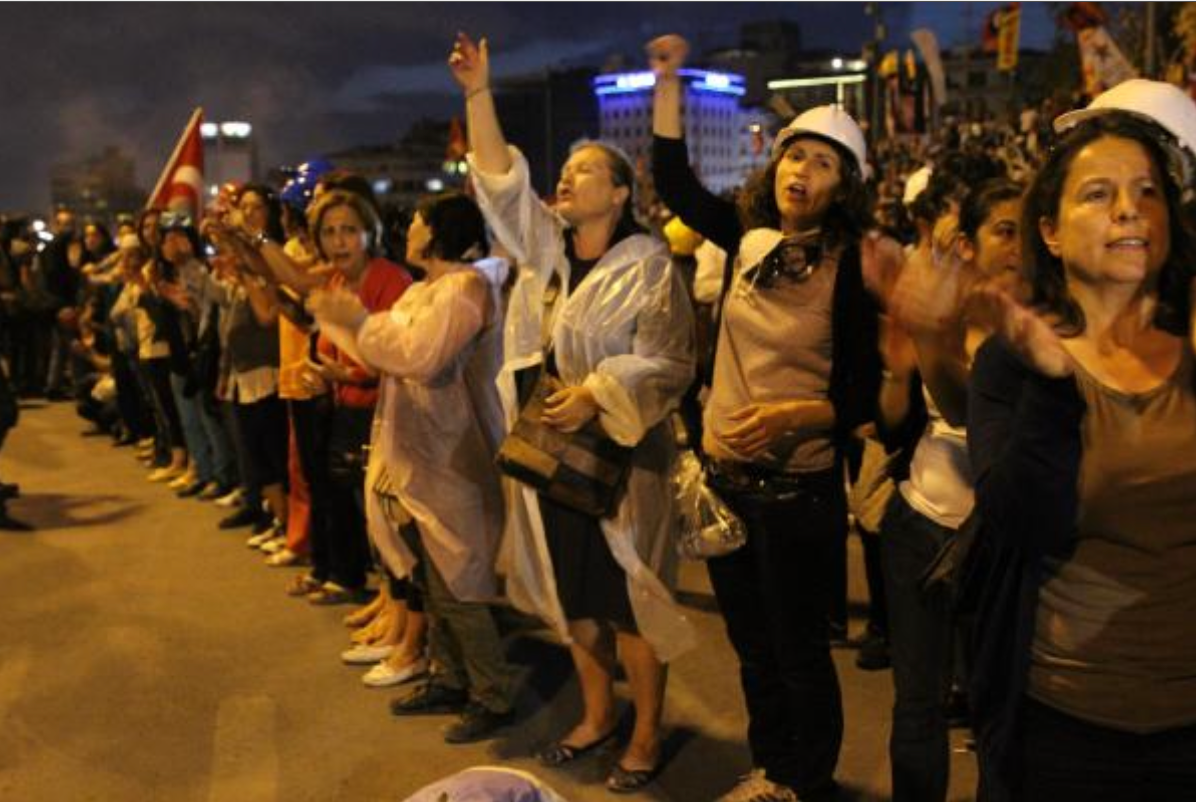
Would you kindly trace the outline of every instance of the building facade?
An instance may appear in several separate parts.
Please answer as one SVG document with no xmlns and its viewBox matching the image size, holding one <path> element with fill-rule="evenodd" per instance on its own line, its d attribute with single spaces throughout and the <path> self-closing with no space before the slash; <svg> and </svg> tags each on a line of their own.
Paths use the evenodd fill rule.
<svg viewBox="0 0 1196 802">
<path fill-rule="evenodd" d="M 68 208 L 81 217 L 111 222 L 118 213 L 136 211 L 145 204 L 147 192 L 136 184 L 134 159 L 119 148 L 110 146 L 99 153 L 79 161 L 54 165 L 51 174 L 51 198 L 54 206 Z"/>
<path fill-rule="evenodd" d="M 739 103 L 746 91 L 743 77 L 735 74 L 683 68 L 681 75 L 684 87 L 683 98 L 684 129 L 692 167 L 705 187 L 715 192 L 730 190 L 740 185 L 756 161 L 752 127 L 759 113 L 746 113 Z M 653 91 L 656 77 L 650 72 L 629 72 L 598 75 L 593 81 L 593 90 L 598 102 L 600 137 L 622 148 L 632 159 L 641 173 L 647 173 L 651 156 Z"/>
</svg>

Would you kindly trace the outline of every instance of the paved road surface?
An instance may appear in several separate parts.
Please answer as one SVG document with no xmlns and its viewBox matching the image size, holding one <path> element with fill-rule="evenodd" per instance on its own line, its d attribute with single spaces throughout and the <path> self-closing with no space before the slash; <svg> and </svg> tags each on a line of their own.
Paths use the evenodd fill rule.
<svg viewBox="0 0 1196 802">
<path fill-rule="evenodd" d="M 515 628 L 509 640 L 509 658 L 523 670 L 519 724 L 493 743 L 446 747 L 436 733 L 447 719 L 393 719 L 386 710 L 394 691 L 365 689 L 337 656 L 347 643 L 341 608 L 313 608 L 281 592 L 293 569 L 269 569 L 243 545 L 244 531 L 222 533 L 214 526 L 223 512 L 209 503 L 177 500 L 162 486 L 150 484 L 129 449 L 114 449 L 104 437 L 86 437 L 69 404 L 29 405 L 0 456 L 0 477 L 20 483 L 25 496 L 12 505 L 13 513 L 37 525 L 37 533 L 0 535 L 0 801 L 27 802 L 170 800 L 174 802 L 301 802 L 398 800 L 433 780 L 472 765 L 498 763 L 536 772 L 572 802 L 612 799 L 601 783 L 616 754 L 607 752 L 562 770 L 542 770 L 531 757 L 536 749 L 567 728 L 579 704 L 566 652 L 536 631 Z M 678 661 L 671 672 L 666 720 L 670 761 L 657 783 L 636 799 L 706 802 L 730 785 L 749 765 L 735 664 L 701 568 L 687 565 L 681 589 L 703 634 L 701 647 Z M 888 798 L 887 723 L 891 700 L 890 673 L 861 673 L 852 665 L 853 652 L 838 651 L 848 727 L 838 774 L 851 799 Z M 953 800 L 970 800 L 976 772 L 970 754 L 954 754 Z M 860 597 L 860 580 L 853 576 L 853 597 Z M 861 566 L 853 539 L 853 569 Z"/>
</svg>

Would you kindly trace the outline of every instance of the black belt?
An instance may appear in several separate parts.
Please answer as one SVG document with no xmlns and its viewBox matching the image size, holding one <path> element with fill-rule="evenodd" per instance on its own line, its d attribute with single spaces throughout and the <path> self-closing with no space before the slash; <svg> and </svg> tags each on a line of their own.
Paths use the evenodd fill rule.
<svg viewBox="0 0 1196 802">
<path fill-rule="evenodd" d="M 706 478 L 709 486 L 717 492 L 776 501 L 790 500 L 805 495 L 824 493 L 833 489 L 837 472 L 833 468 L 807 473 L 788 473 L 754 463 L 745 463 L 729 461 L 711 460 L 706 463 Z"/>
</svg>

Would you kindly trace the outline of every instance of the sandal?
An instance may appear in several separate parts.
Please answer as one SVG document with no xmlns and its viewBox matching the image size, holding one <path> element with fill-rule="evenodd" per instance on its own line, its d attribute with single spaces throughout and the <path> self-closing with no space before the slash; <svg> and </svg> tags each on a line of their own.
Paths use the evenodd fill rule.
<svg viewBox="0 0 1196 802">
<path fill-rule="evenodd" d="M 322 583 L 310 574 L 305 573 L 297 576 L 286 586 L 286 594 L 295 597 L 305 596 L 321 588 Z"/>
<path fill-rule="evenodd" d="M 651 783 L 659 773 L 661 766 L 660 762 L 648 769 L 636 770 L 628 769 L 616 762 L 606 782 L 606 786 L 609 791 L 620 794 L 628 794 L 637 792 Z"/>
<path fill-rule="evenodd" d="M 578 759 L 602 746 L 612 739 L 616 733 L 616 728 L 585 745 L 578 746 L 559 741 L 551 743 L 537 754 L 537 758 L 542 765 L 550 767 L 558 767 Z"/>
</svg>

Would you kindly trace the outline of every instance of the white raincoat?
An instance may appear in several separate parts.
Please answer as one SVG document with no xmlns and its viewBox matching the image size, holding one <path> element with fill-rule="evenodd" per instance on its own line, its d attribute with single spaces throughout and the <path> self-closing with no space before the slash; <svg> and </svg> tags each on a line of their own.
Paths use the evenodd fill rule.
<svg viewBox="0 0 1196 802">
<path fill-rule="evenodd" d="M 630 600 L 638 628 L 661 660 L 668 662 L 695 644 L 694 629 L 670 593 L 676 582 L 677 515 L 669 480 L 675 452 L 669 417 L 692 380 L 694 366 L 692 309 L 680 277 L 673 269 L 664 243 L 643 235 L 631 235 L 609 250 L 567 298 L 570 267 L 565 251 L 565 223 L 536 197 L 530 186 L 526 161 L 518 149 L 510 148 L 514 167 L 505 175 L 483 174 L 469 156 L 479 203 L 488 223 L 520 268 L 509 302 L 504 337 L 504 360 L 497 382 L 508 428 L 517 419 L 516 372 L 542 363 L 541 324 L 544 290 L 555 271 L 563 291 L 551 330 L 556 366 L 564 384 L 589 387 L 600 408 L 599 421 L 609 436 L 622 445 L 638 445 L 626 491 L 614 515 L 600 521 L 608 546 L 627 577 Z M 504 481 L 507 515 L 503 560 L 509 597 L 517 607 L 541 617 L 568 643 L 567 623 L 558 596 L 536 492 L 512 480 Z"/>
<path fill-rule="evenodd" d="M 387 567 L 398 577 L 408 577 L 417 560 L 386 517 L 372 489 L 377 470 L 388 470 L 396 494 L 415 520 L 429 556 L 458 601 L 495 601 L 498 593 L 494 567 L 502 535 L 503 501 L 494 458 L 503 433 L 502 414 L 494 383 L 501 361 L 502 290 L 508 267 L 503 259 L 482 259 L 471 269 L 450 273 L 433 282 L 413 284 L 388 311 L 371 315 L 352 337 L 352 353 L 383 373 L 375 422 L 371 463 L 366 482 L 367 514 L 370 536 Z M 462 292 L 462 282 L 472 280 L 475 273 L 483 276 L 490 290 L 490 318 Z M 339 344 L 347 332 L 326 326 L 325 331 Z"/>
</svg>

